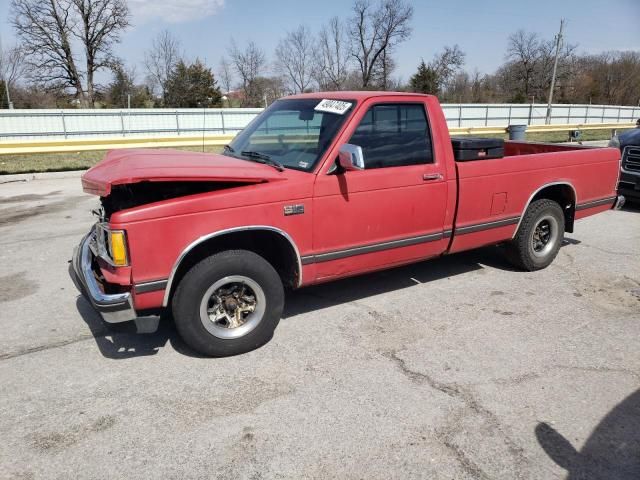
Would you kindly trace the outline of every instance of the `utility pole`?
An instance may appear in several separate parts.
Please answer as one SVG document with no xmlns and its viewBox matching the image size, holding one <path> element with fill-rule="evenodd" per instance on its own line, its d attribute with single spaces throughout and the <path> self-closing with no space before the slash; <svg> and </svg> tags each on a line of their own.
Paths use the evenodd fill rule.
<svg viewBox="0 0 640 480">
<path fill-rule="evenodd" d="M 551 83 L 550 90 L 548 98 L 548 103 L 546 115 L 546 119 L 545 123 L 550 125 L 551 117 L 552 104 L 553 98 L 553 94 L 555 86 L 556 74 L 557 70 L 558 58 L 562 42 L 563 35 L 564 19 L 561 19 L 560 24 L 560 29 L 558 34 L 556 37 L 556 47 L 554 63 Z"/>
<path fill-rule="evenodd" d="M 2 42 L 0 37 L 0 80 L 4 83 L 7 100 L 8 108 L 13 110 L 13 104 L 11 100 L 8 82 L 4 75 L 5 67 L 5 62 L 6 60 L 4 54 L 5 53 L 2 47 Z"/>
</svg>

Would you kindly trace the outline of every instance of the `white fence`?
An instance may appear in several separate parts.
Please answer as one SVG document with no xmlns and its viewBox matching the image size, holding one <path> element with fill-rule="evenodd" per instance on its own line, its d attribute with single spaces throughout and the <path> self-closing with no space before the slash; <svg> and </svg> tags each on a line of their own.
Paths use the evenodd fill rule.
<svg viewBox="0 0 640 480">
<path fill-rule="evenodd" d="M 540 125 L 545 124 L 547 104 L 442 104 L 449 128 L 450 127 L 505 126 L 515 124 Z M 564 104 L 553 104 L 550 124 L 558 125 L 563 124 L 615 123 L 628 123 L 636 120 L 640 113 L 640 107 L 626 106 L 596 105 Z"/>
<path fill-rule="evenodd" d="M 246 126 L 262 109 L 229 108 L 225 109 L 124 109 L 0 110 L 0 143 L 42 140 L 79 139 L 104 136 L 115 137 L 170 137 L 177 136 L 194 137 L 206 135 L 234 134 Z M 513 124 L 545 124 L 546 104 L 444 104 L 443 108 L 449 127 L 502 126 Z M 551 124 L 602 123 L 628 123 L 640 116 L 640 107 L 621 106 L 585 105 L 555 104 L 552 111 Z"/>
<path fill-rule="evenodd" d="M 263 109 L 233 109 L 66 109 L 62 110 L 44 109 L 0 110 L 0 142 L 93 138 L 102 136 L 117 137 L 151 137 L 192 136 L 234 134 L 244 128 Z"/>
</svg>

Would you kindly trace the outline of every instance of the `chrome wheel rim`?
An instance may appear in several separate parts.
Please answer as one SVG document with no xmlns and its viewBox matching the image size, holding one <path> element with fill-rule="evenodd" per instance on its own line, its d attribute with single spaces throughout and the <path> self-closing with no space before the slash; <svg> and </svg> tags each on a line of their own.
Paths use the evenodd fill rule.
<svg viewBox="0 0 640 480">
<path fill-rule="evenodd" d="M 228 339 L 239 338 L 247 334 L 257 327 L 264 315 L 266 307 L 266 298 L 263 290 L 258 283 L 247 277 L 239 275 L 225 277 L 217 281 L 208 288 L 202 298 L 200 306 L 200 315 L 201 321 L 206 330 L 217 338 Z"/>
<path fill-rule="evenodd" d="M 559 227 L 557 219 L 551 215 L 545 215 L 539 219 L 532 231 L 531 240 L 531 246 L 533 254 L 537 257 L 543 257 L 549 254 L 555 247 L 557 243 L 559 235 Z"/>
</svg>

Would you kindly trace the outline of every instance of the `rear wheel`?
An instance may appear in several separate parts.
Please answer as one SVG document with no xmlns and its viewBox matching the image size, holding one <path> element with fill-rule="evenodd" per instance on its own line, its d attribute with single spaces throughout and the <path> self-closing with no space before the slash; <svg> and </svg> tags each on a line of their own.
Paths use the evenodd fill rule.
<svg viewBox="0 0 640 480">
<path fill-rule="evenodd" d="M 221 252 L 206 258 L 194 266 L 182 279 L 173 297 L 172 309 L 177 329 L 183 339 L 191 348 L 207 356 L 227 356 L 243 353 L 259 347 L 270 340 L 281 316 L 284 304 L 284 289 L 278 273 L 264 258 L 250 251 L 237 250 Z"/>
<path fill-rule="evenodd" d="M 565 223 L 564 214 L 559 204 L 549 199 L 543 199 L 532 202 L 523 217 L 515 237 L 507 246 L 507 256 L 511 263 L 518 267 L 528 271 L 532 271 L 546 268 L 555 259 L 564 237 Z"/>
</svg>

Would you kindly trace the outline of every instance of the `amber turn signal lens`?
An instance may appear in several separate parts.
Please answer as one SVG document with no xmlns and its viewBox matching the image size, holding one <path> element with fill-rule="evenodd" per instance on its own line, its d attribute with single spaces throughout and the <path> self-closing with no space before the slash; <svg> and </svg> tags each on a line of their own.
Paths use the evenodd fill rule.
<svg viewBox="0 0 640 480">
<path fill-rule="evenodd" d="M 126 266 L 128 262 L 127 255 L 125 234 L 124 231 L 111 231 L 110 234 L 111 250 L 111 254 L 114 265 L 119 266 Z"/>
</svg>

